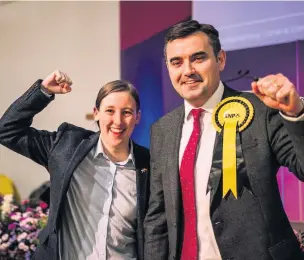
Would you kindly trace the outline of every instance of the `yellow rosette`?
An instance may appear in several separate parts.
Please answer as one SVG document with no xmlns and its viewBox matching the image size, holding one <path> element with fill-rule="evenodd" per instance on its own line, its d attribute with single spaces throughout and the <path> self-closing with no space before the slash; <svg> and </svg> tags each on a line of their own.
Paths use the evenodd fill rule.
<svg viewBox="0 0 304 260">
<path fill-rule="evenodd" d="M 222 156 L 223 179 L 223 199 L 230 190 L 236 199 L 238 198 L 237 189 L 237 180 L 236 157 L 236 138 L 237 132 L 243 131 L 249 124 L 253 118 L 254 110 L 252 105 L 247 99 L 240 97 L 230 97 L 221 101 L 217 106 L 213 113 L 212 121 L 214 126 L 219 133 L 223 132 L 223 152 Z"/>
</svg>

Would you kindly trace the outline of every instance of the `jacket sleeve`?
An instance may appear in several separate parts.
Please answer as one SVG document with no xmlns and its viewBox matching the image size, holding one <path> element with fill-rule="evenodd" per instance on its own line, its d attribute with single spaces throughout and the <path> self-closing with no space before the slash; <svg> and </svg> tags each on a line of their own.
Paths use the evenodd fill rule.
<svg viewBox="0 0 304 260">
<path fill-rule="evenodd" d="M 289 121 L 283 118 L 277 111 L 272 109 L 268 109 L 267 120 L 266 124 L 267 126 L 268 136 L 273 151 L 279 164 L 282 166 L 288 167 L 289 171 L 295 174 L 295 175 L 299 180 L 304 181 L 304 121 L 299 121 L 295 122 Z"/>
<path fill-rule="evenodd" d="M 160 155 L 158 149 L 160 149 L 159 144 L 160 137 L 156 134 L 154 130 L 154 126 L 152 126 L 151 131 L 151 140 L 150 149 L 151 159 L 150 163 L 151 167 L 150 184 L 150 197 L 148 210 L 145 218 L 144 225 L 145 234 L 144 259 L 147 260 L 168 260 L 168 233 L 166 216 L 165 211 L 165 204 L 163 187 L 162 178 L 162 173 L 157 165 L 157 159 Z"/>
<path fill-rule="evenodd" d="M 19 98 L 9 107 L 0 120 L 0 143 L 7 148 L 31 159 L 37 163 L 47 168 L 48 160 L 49 155 L 55 142 L 59 137 L 57 132 L 51 132 L 38 130 L 32 127 L 31 126 L 34 116 L 44 109 L 54 98 L 54 95 L 50 96 L 45 95 L 41 90 L 40 85 L 42 81 L 38 80 Z"/>
</svg>

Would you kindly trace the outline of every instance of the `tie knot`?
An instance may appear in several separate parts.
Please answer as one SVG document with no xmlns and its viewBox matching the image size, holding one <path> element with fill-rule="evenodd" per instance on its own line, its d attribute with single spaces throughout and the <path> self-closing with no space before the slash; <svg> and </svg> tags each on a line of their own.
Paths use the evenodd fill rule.
<svg viewBox="0 0 304 260">
<path fill-rule="evenodd" d="M 204 111 L 202 108 L 198 108 L 200 109 L 192 109 L 191 112 L 194 119 L 194 122 L 199 121 L 201 113 Z"/>
</svg>

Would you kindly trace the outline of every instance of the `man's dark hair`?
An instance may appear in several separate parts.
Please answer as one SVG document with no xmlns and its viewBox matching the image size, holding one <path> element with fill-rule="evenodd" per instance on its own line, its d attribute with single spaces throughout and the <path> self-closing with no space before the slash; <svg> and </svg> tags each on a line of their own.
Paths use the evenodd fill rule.
<svg viewBox="0 0 304 260">
<path fill-rule="evenodd" d="M 170 28 L 165 37 L 165 39 L 164 54 L 166 59 L 166 52 L 167 44 L 170 42 L 174 41 L 175 39 L 184 38 L 188 36 L 198 32 L 202 32 L 206 34 L 213 49 L 214 54 L 216 58 L 218 54 L 221 49 L 221 44 L 219 38 L 219 33 L 212 25 L 208 24 L 200 24 L 198 21 L 194 20 L 190 20 L 188 21 L 182 22 L 175 25 L 171 28 Z"/>
</svg>

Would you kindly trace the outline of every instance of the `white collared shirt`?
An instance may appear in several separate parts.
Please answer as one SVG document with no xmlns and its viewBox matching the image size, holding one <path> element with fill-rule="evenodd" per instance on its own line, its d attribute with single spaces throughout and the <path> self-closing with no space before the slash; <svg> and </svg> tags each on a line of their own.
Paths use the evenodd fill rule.
<svg viewBox="0 0 304 260">
<path fill-rule="evenodd" d="M 59 255 L 61 260 L 116 260 L 120 259 L 127 260 L 137 260 L 136 240 L 137 208 L 136 185 L 136 175 L 132 141 L 129 157 L 123 162 L 113 163 L 104 152 L 100 137 L 98 142 L 79 165 L 73 174 L 64 203 L 62 213 L 59 234 Z"/>
<path fill-rule="evenodd" d="M 202 113 L 200 120 L 201 126 L 201 137 L 198 146 L 196 163 L 195 168 L 195 193 L 196 197 L 197 219 L 198 244 L 199 246 L 199 260 L 220 260 L 222 259 L 216 242 L 210 217 L 210 193 L 206 194 L 207 187 L 211 168 L 214 146 L 216 135 L 216 131 L 212 124 L 212 116 L 213 110 L 221 100 L 223 95 L 224 89 L 222 82 L 220 82 L 219 86 L 215 92 L 207 102 L 201 107 L 206 111 Z M 181 164 L 182 157 L 193 129 L 193 118 L 190 112 L 194 107 L 185 101 L 185 118 L 182 131 L 182 135 L 180 144 L 179 159 L 179 167 Z"/>
</svg>

